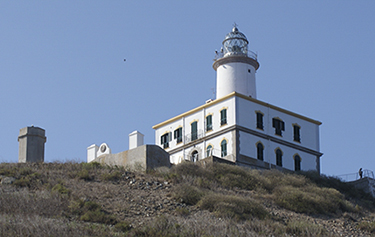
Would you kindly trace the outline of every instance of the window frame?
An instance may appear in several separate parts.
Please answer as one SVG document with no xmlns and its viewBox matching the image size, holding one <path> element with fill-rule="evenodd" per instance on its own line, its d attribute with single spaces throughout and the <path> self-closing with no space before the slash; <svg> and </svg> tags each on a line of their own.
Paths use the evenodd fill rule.
<svg viewBox="0 0 375 237">
<path fill-rule="evenodd" d="M 168 131 L 169 132 L 165 132 L 162 136 L 161 134 L 161 145 L 162 145 L 164 149 L 169 148 L 169 143 L 172 139 L 171 140 L 172 136 L 172 133 Z"/>
<path fill-rule="evenodd" d="M 263 113 L 260 111 L 255 111 L 256 115 L 256 128 L 262 130 L 264 130 L 264 122 L 263 124 L 264 113 Z"/>
<path fill-rule="evenodd" d="M 197 140 L 198 138 L 198 121 L 193 121 L 191 124 L 191 141 Z M 194 130 L 194 126 L 195 124 L 195 128 Z"/>
<path fill-rule="evenodd" d="M 276 158 L 276 166 L 282 167 L 282 159 L 283 153 L 281 149 L 280 148 L 276 148 L 275 150 Z"/>
<path fill-rule="evenodd" d="M 301 143 L 301 126 L 296 123 L 291 125 L 293 125 L 293 140 L 297 142 Z"/>
<path fill-rule="evenodd" d="M 296 153 L 293 157 L 294 161 L 294 170 L 297 171 L 301 171 L 301 161 L 302 161 L 301 157 L 297 154 Z"/>
<path fill-rule="evenodd" d="M 264 160 L 264 146 L 260 141 L 256 143 L 257 155 L 257 160 L 265 161 Z"/>
<path fill-rule="evenodd" d="M 282 131 L 285 131 L 285 125 L 284 121 L 277 117 L 273 117 L 275 118 L 272 118 L 272 125 L 275 129 L 275 135 L 281 136 L 282 138 Z"/>
<path fill-rule="evenodd" d="M 212 114 L 208 114 L 206 117 L 206 132 L 208 132 L 213 130 L 212 117 L 213 117 Z"/>
<path fill-rule="evenodd" d="M 206 157 L 212 156 L 213 147 L 210 143 L 206 148 Z"/>
<path fill-rule="evenodd" d="M 227 125 L 227 108 L 222 108 L 220 111 L 220 125 L 222 126 Z"/>
<path fill-rule="evenodd" d="M 221 157 L 224 157 L 228 155 L 227 147 L 228 143 L 227 139 L 224 138 L 220 143 L 221 151 Z"/>
<path fill-rule="evenodd" d="M 177 144 L 181 143 L 183 139 L 182 138 L 182 128 L 181 126 L 177 128 L 174 130 L 174 139 L 175 139 Z"/>
</svg>

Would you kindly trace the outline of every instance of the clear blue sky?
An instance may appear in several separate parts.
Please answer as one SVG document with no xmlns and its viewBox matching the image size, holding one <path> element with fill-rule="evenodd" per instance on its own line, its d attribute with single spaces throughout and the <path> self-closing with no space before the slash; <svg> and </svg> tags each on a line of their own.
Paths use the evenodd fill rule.
<svg viewBox="0 0 375 237">
<path fill-rule="evenodd" d="M 250 41 L 249 49 L 258 53 L 258 59 L 261 65 L 257 73 L 257 89 L 258 99 L 323 122 L 320 132 L 322 157 L 321 162 L 322 174 L 335 175 L 357 172 L 359 168 L 375 170 L 375 157 L 373 152 L 375 125 L 375 65 L 375 1 L 160 1 L 0 1 L 0 101 L 1 109 L 0 162 L 18 162 L 18 136 L 20 128 L 33 125 L 46 129 L 47 140 L 44 159 L 48 162 L 72 160 L 86 162 L 86 148 L 92 144 L 108 143 L 114 154 L 128 149 L 128 134 L 137 129 L 145 135 L 145 143 L 154 144 L 153 125 L 203 104 L 205 100 L 212 98 L 212 90 L 215 86 L 215 72 L 212 68 L 215 49 L 220 49 L 223 38 L 231 29 L 234 21 Z"/>
</svg>

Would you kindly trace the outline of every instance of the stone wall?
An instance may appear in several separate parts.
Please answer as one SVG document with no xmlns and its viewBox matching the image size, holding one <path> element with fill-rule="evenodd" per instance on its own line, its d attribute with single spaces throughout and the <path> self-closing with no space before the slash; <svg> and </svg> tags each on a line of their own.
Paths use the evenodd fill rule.
<svg viewBox="0 0 375 237">
<path fill-rule="evenodd" d="M 144 171 L 148 169 L 154 169 L 160 167 L 169 167 L 171 166 L 169 158 L 169 154 L 163 149 L 158 146 L 154 145 L 145 145 L 132 149 L 122 152 L 114 154 L 105 154 L 100 156 L 93 160 L 93 162 L 97 162 L 108 165 L 113 166 L 121 166 L 133 170 Z"/>
</svg>

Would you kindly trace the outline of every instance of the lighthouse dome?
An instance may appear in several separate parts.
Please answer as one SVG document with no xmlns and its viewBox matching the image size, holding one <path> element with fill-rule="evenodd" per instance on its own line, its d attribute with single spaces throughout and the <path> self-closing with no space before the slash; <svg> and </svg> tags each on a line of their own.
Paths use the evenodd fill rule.
<svg viewBox="0 0 375 237">
<path fill-rule="evenodd" d="M 231 32 L 226 35 L 225 38 L 222 43 L 223 45 L 223 52 L 225 58 L 225 56 L 236 55 L 247 55 L 248 51 L 248 41 L 245 35 L 239 31 L 237 27 L 235 26 L 234 26 Z"/>
</svg>

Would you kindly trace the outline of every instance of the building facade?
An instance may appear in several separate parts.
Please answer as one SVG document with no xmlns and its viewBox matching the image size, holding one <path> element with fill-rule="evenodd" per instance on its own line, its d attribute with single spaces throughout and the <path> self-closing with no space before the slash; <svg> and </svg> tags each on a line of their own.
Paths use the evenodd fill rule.
<svg viewBox="0 0 375 237">
<path fill-rule="evenodd" d="M 213 67 L 217 72 L 216 100 L 208 100 L 205 104 L 154 126 L 155 132 L 155 144 L 160 146 L 169 153 L 171 163 L 177 164 L 184 160 L 196 161 L 213 156 L 244 166 L 249 166 L 262 169 L 278 168 L 292 170 L 315 170 L 320 172 L 320 159 L 321 155 L 319 145 L 319 126 L 321 122 L 312 119 L 264 102 L 256 99 L 255 73 L 259 66 L 256 54 L 248 50 L 248 42 L 245 35 L 238 31 L 236 26 L 232 31 L 226 35 L 221 52 L 217 52 Z"/>
</svg>

